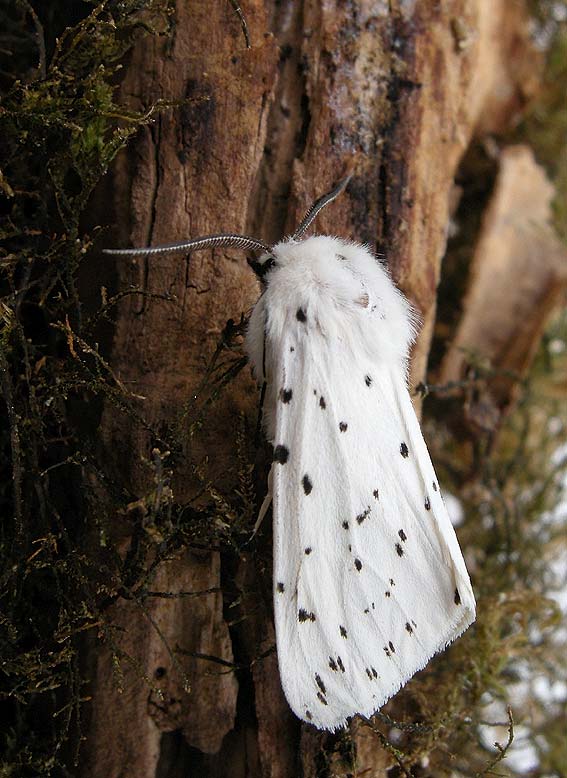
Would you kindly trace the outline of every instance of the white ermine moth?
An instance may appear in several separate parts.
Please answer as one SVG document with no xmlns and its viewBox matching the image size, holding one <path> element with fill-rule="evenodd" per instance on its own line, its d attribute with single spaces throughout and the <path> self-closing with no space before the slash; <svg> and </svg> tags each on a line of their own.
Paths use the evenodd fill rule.
<svg viewBox="0 0 567 778">
<path fill-rule="evenodd" d="M 262 281 L 263 291 L 250 316 L 246 345 L 256 378 L 265 385 L 264 427 L 274 452 L 269 482 L 273 499 L 274 607 L 278 657 L 282 685 L 289 704 L 298 717 L 322 729 L 337 730 L 354 714 L 372 715 L 436 654 L 462 633 L 475 620 L 475 601 L 469 577 L 406 386 L 408 351 L 415 335 L 412 309 L 383 266 L 365 246 L 330 236 L 301 238 L 321 208 L 334 199 L 347 185 L 348 178 L 311 207 L 293 236 L 271 247 L 251 237 L 219 234 L 165 247 L 109 251 L 120 254 L 159 253 L 229 245 L 263 252 L 258 260 L 249 262 Z"/>
</svg>

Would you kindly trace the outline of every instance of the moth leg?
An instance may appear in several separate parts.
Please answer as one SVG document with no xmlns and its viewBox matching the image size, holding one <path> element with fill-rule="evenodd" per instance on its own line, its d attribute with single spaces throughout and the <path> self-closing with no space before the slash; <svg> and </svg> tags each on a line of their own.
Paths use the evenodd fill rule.
<svg viewBox="0 0 567 778">
<path fill-rule="evenodd" d="M 254 537 L 259 529 L 264 518 L 272 502 L 273 494 L 273 472 L 274 468 L 273 464 L 268 475 L 268 490 L 261 506 L 252 534 L 252 538 Z"/>
</svg>

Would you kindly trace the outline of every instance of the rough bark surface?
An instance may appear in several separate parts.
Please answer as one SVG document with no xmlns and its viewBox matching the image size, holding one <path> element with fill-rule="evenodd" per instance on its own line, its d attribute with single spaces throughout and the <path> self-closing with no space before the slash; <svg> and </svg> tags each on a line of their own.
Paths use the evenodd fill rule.
<svg viewBox="0 0 567 778">
<path fill-rule="evenodd" d="M 295 224 L 304 209 L 349 168 L 355 172 L 347 193 L 320 217 L 316 230 L 364 241 L 385 253 L 393 274 L 422 316 L 423 327 L 414 355 L 413 376 L 423 377 L 435 314 L 436 289 L 446 242 L 453 182 L 458 165 L 473 137 L 506 129 L 534 88 L 539 60 L 529 44 L 525 5 L 507 0 L 456 0 L 436 3 L 312 0 L 290 3 L 253 0 L 241 4 L 250 28 L 252 48 L 245 50 L 238 22 L 229 2 L 177 2 L 172 37 L 143 44 L 132 56 L 121 89 L 125 99 L 138 109 L 160 98 L 187 100 L 180 108 L 162 113 L 120 160 L 114 171 L 116 246 L 158 244 L 218 231 L 247 232 L 272 242 Z M 124 695 L 117 696 L 110 675 L 110 648 L 94 655 L 92 717 L 85 774 L 91 778 L 119 776 L 267 776 L 281 778 L 318 774 L 314 765 L 327 736 L 299 724 L 289 711 L 280 688 L 275 654 L 257 658 L 275 644 L 269 604 L 269 574 L 259 579 L 253 562 L 242 558 L 233 577 L 246 593 L 238 609 L 242 622 L 229 630 L 218 593 L 200 599 L 156 600 L 147 615 L 125 601 L 110 616 L 124 631 L 117 641 L 136 656 L 155 689 L 140 680 L 136 668 L 126 671 Z M 145 417 L 158 429 L 175 420 L 200 379 L 226 320 L 248 310 L 259 292 L 240 253 L 194 253 L 190 261 L 174 256 L 121 262 L 116 269 L 120 289 L 133 283 L 170 300 L 130 297 L 119 310 L 113 346 L 113 370 L 137 396 Z M 234 490 L 235 427 L 240 412 L 252 418 L 258 397 L 248 376 L 242 374 L 215 408 L 215 418 L 198 440 L 192 457 L 208 454 L 220 493 Z M 109 463 L 136 494 L 148 492 L 151 468 L 130 469 L 128 462 L 150 457 L 155 441 L 145 429 L 131 427 L 109 407 L 101 428 Z M 220 559 L 215 552 L 180 556 L 161 569 L 159 585 L 163 591 L 199 590 L 221 586 Z M 251 673 L 203 675 L 210 665 L 178 655 L 192 683 L 192 693 L 185 693 L 160 633 L 171 646 L 253 665 Z M 387 759 L 367 733 L 356 735 L 358 772 L 379 775 Z M 180 467 L 172 486 L 175 502 L 184 503 L 198 488 L 191 472 Z"/>
<path fill-rule="evenodd" d="M 186 101 L 179 109 L 162 113 L 155 123 L 145 129 L 115 169 L 115 208 L 119 245 L 159 244 L 183 236 L 228 230 L 245 231 L 249 195 L 262 157 L 269 96 L 276 72 L 277 54 L 274 38 L 266 33 L 266 17 L 261 3 L 247 7 L 247 16 L 256 44 L 251 51 L 243 51 L 239 24 L 234 21 L 229 4 L 178 3 L 169 39 L 156 39 L 135 50 L 121 89 L 125 101 L 140 110 L 163 98 Z M 219 594 L 197 599 L 154 600 L 146 616 L 134 605 L 124 601 L 108 615 L 124 632 L 117 640 L 121 649 L 138 660 L 141 666 L 125 669 L 125 694 L 116 696 L 109 649 L 97 654 L 87 776 L 167 775 L 175 756 L 160 758 L 161 733 L 179 729 L 188 745 L 204 754 L 218 753 L 225 735 L 235 726 L 237 684 L 233 673 L 218 674 L 218 667 L 199 660 L 178 659 L 192 681 L 192 693 L 185 693 L 166 645 L 231 661 L 233 652 Z M 119 288 L 133 285 L 170 300 L 131 297 L 121 308 L 114 337 L 113 362 L 122 382 L 140 397 L 140 411 L 157 430 L 175 421 L 200 379 L 228 318 L 238 319 L 257 297 L 256 286 L 240 256 L 194 254 L 190 268 L 180 256 L 150 262 L 143 258 L 118 264 Z M 129 463 L 151 458 L 155 442 L 145 429 L 131 425 L 109 410 L 102 420 L 102 434 L 110 464 L 135 493 L 144 494 L 152 487 L 150 468 L 128 472 Z M 246 382 L 218 404 L 219 414 L 194 457 L 209 455 L 220 482 L 235 455 L 235 441 L 225 433 L 244 406 L 254 403 L 251 381 Z M 220 586 L 220 560 L 217 552 L 198 558 L 190 554 L 163 567 L 156 585 L 162 592 L 199 591 Z M 183 504 L 196 489 L 195 480 L 180 467 L 172 487 L 175 500 Z M 153 690 L 140 677 L 140 668 L 153 683 Z"/>
</svg>

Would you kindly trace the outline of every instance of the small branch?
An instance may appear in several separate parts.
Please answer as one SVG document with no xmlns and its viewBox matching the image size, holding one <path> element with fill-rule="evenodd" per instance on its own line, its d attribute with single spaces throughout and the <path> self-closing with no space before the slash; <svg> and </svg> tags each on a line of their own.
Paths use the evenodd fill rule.
<svg viewBox="0 0 567 778">
<path fill-rule="evenodd" d="M 12 460 L 12 473 L 14 496 L 14 508 L 16 524 L 16 536 L 21 542 L 24 532 L 22 504 L 22 478 L 23 472 L 21 462 L 21 444 L 19 428 L 19 418 L 14 405 L 12 381 L 8 365 L 3 352 L 0 351 L 0 383 L 6 406 L 10 429 L 10 436 Z"/>
<path fill-rule="evenodd" d="M 378 728 L 374 726 L 370 720 L 365 717 L 361 716 L 362 719 L 367 725 L 378 737 L 385 751 L 392 755 L 396 762 L 402 774 L 407 778 L 412 778 L 411 771 L 411 767 L 407 767 L 404 760 L 405 754 L 395 747 Z"/>
<path fill-rule="evenodd" d="M 46 63 L 46 53 L 44 29 L 34 9 L 28 1 L 29 0 L 19 0 L 20 3 L 30 15 L 34 23 L 38 46 L 39 52 L 38 71 L 41 79 L 44 80 L 46 77 L 47 68 Z"/>
<path fill-rule="evenodd" d="M 144 604 L 137 598 L 135 598 L 136 605 L 138 606 L 149 622 L 155 631 L 170 658 L 173 665 L 179 674 L 180 678 L 182 679 L 183 689 L 186 692 L 190 692 L 191 688 L 188 676 L 175 655 L 175 653 L 171 648 L 167 639 L 159 626 Z"/>
<path fill-rule="evenodd" d="M 519 374 L 515 371 L 507 369 L 492 367 L 484 367 L 475 365 L 475 370 L 473 374 L 461 380 L 448 381 L 442 384 L 429 384 L 425 382 L 419 382 L 415 387 L 414 394 L 424 398 L 431 394 L 444 394 L 459 389 L 469 389 L 486 384 L 487 380 L 491 378 L 506 378 L 514 381 L 520 384 L 525 384 L 525 382 Z"/>
<path fill-rule="evenodd" d="M 503 747 L 498 741 L 494 744 L 497 750 L 496 756 L 487 764 L 482 772 L 475 773 L 475 778 L 481 778 L 484 776 L 494 774 L 493 768 L 506 757 L 508 751 L 511 746 L 514 739 L 514 722 L 511 707 L 507 706 L 508 722 L 508 738 L 506 743 Z"/>
<path fill-rule="evenodd" d="M 190 598 L 205 596 L 211 594 L 221 593 L 223 590 L 219 587 L 212 587 L 205 590 L 192 592 L 188 591 L 170 592 L 151 591 L 137 592 L 138 596 L 145 598 L 150 597 L 167 599 Z"/>
<path fill-rule="evenodd" d="M 168 302 L 172 302 L 174 298 L 166 294 L 160 294 L 149 292 L 143 289 L 134 287 L 124 290 L 109 298 L 106 298 L 106 291 L 103 286 L 101 293 L 102 301 L 101 307 L 88 319 L 82 331 L 90 334 L 93 330 L 95 326 L 101 318 L 109 319 L 107 315 L 111 308 L 115 306 L 123 299 L 132 295 L 139 295 L 153 299 L 162 300 Z"/>
<path fill-rule="evenodd" d="M 212 662 L 233 669 L 231 670 L 242 669 L 243 666 L 216 656 L 198 652 L 194 652 L 179 648 L 177 648 L 176 652 L 189 657 Z"/>
<path fill-rule="evenodd" d="M 249 670 L 256 664 L 275 652 L 276 648 L 274 644 L 266 650 L 253 659 L 250 663 L 240 664 L 213 655 L 196 652 L 191 651 L 177 647 L 176 652 L 192 658 L 212 662 L 231 669 L 231 671 L 242 670 Z"/>
<path fill-rule="evenodd" d="M 434 726 L 412 722 L 404 722 L 396 720 L 386 714 L 379 712 L 373 714 L 376 718 L 390 726 L 405 732 L 420 733 L 430 733 L 434 731 Z"/>
</svg>

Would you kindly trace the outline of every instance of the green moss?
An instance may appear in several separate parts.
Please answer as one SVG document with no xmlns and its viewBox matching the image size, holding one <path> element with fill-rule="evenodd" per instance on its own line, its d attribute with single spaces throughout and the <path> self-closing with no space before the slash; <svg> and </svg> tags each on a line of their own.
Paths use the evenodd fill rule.
<svg viewBox="0 0 567 778">
<path fill-rule="evenodd" d="M 96 398 L 103 397 L 134 416 L 129 396 L 114 375 L 85 323 L 76 281 L 77 270 L 86 257 L 92 238 L 81 230 L 80 222 L 93 190 L 126 140 L 150 117 L 127 112 L 115 103 L 114 83 L 124 55 L 139 36 L 167 31 L 168 2 L 130 1 L 118 3 L 74 4 L 75 26 L 64 29 L 66 6 L 54 4 L 37 16 L 25 2 L 2 8 L 0 77 L 4 94 L 0 107 L 1 166 L 0 185 L 0 381 L 2 391 L 0 445 L 1 570 L 0 585 L 0 714 L 3 722 L 0 775 L 63 775 L 77 760 L 84 689 L 77 656 L 82 634 L 98 624 L 108 604 L 136 589 L 147 574 L 149 549 L 157 543 L 147 532 L 124 562 L 113 548 L 103 546 L 107 515 L 128 504 L 128 496 L 103 476 L 94 453 L 96 441 L 82 428 L 76 408 L 96 407 Z M 179 516 L 173 521 L 167 497 L 167 473 L 156 465 L 160 480 L 150 500 L 153 525 L 167 524 L 167 547 L 181 542 L 185 524 Z M 108 486 L 107 494 L 94 493 L 92 474 Z M 92 526 L 98 526 L 100 544 L 92 544 Z"/>
<path fill-rule="evenodd" d="M 167 33 L 170 13 L 168 0 L 127 0 L 120 2 L 74 4 L 75 26 L 65 28 L 67 7 L 55 4 L 38 17 L 25 2 L 6 12 L 5 60 L 0 72 L 5 93 L 0 106 L 2 149 L 0 184 L 0 412 L 7 424 L 0 426 L 0 556 L 2 572 L 0 576 L 0 715 L 4 724 L 0 738 L 0 775 L 67 775 L 78 764 L 87 681 L 78 663 L 84 634 L 92 631 L 111 648 L 116 690 L 121 689 L 124 666 L 129 666 L 153 688 L 137 658 L 122 651 L 117 629 L 108 616 L 109 607 L 123 597 L 136 604 L 141 616 L 162 636 L 145 603 L 149 597 L 170 597 L 171 593 L 154 591 L 153 580 L 163 561 L 184 546 L 236 548 L 239 533 L 250 526 L 254 505 L 247 423 L 242 418 L 235 442 L 237 490 L 230 500 L 216 490 L 207 474 L 207 462 L 191 460 L 191 437 L 206 425 L 223 390 L 245 365 L 241 353 L 234 354 L 234 339 L 242 330 L 229 322 L 194 401 L 175 423 L 157 433 L 139 413 L 129 392 L 114 373 L 96 338 L 102 322 L 110 320 L 114 306 L 133 289 L 109 297 L 103 288 L 100 307 L 87 318 L 77 279 L 81 264 L 89 261 L 93 237 L 81 227 L 92 193 L 121 147 L 164 103 L 152 106 L 145 115 L 128 112 L 116 103 L 116 88 L 122 58 L 139 36 Z M 98 451 L 98 421 L 103 403 L 109 403 L 152 436 L 154 444 L 148 461 L 140 463 L 148 473 L 147 493 L 135 494 L 105 470 Z M 170 483 L 181 461 L 202 484 L 198 505 L 176 503 Z M 121 517 L 132 538 L 125 557 L 119 553 L 115 536 L 116 519 Z M 170 646 L 165 645 L 182 680 L 185 674 Z"/>
</svg>

